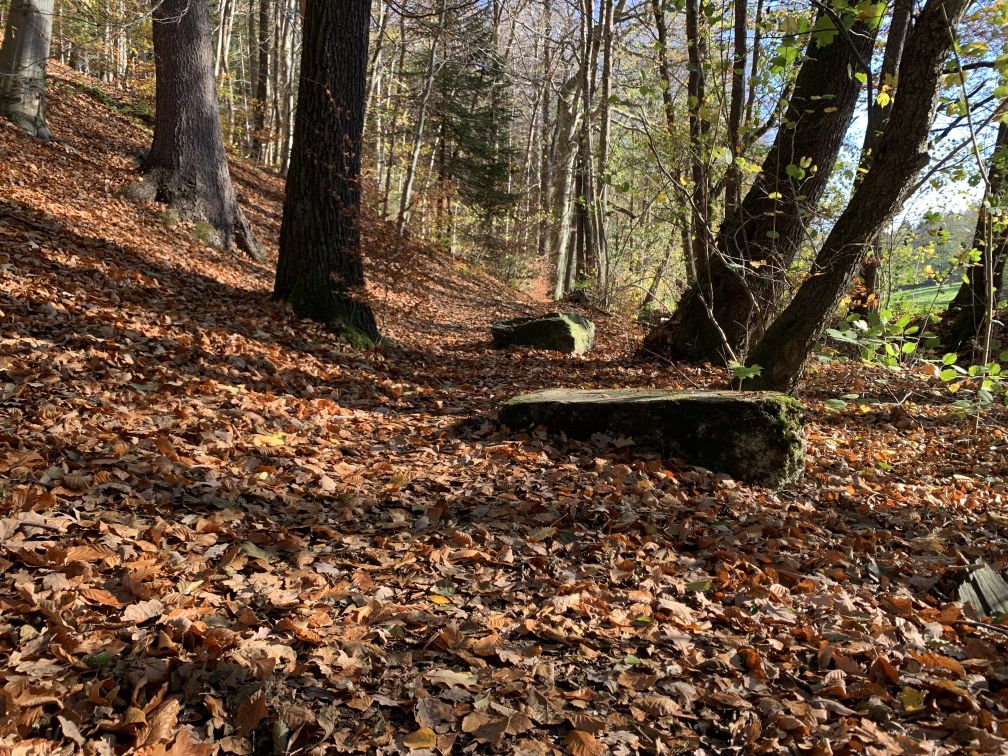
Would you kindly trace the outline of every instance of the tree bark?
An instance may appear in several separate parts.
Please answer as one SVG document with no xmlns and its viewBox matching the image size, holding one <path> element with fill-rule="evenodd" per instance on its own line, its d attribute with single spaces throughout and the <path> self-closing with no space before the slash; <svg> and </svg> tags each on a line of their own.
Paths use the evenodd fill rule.
<svg viewBox="0 0 1008 756">
<path fill-rule="evenodd" d="M 215 76 L 220 77 L 228 72 L 229 55 L 234 15 L 234 0 L 223 0 L 221 7 L 221 14 L 220 25 L 217 36 L 215 56 Z"/>
<path fill-rule="evenodd" d="M 570 237 L 570 224 L 572 212 L 576 136 L 579 129 L 581 111 L 576 106 L 580 96 L 581 76 L 576 73 L 561 86 L 557 96 L 555 155 L 553 174 L 551 221 L 549 246 L 556 258 L 555 284 L 553 294 L 556 300 L 562 299 L 570 289 L 575 267 L 571 252 Z"/>
<path fill-rule="evenodd" d="M 973 245 L 980 253 L 980 260 L 968 267 L 964 281 L 943 317 L 941 329 L 943 345 L 947 351 L 958 352 L 978 337 L 985 322 L 993 314 L 987 311 L 989 302 L 996 299 L 1003 285 L 1006 260 L 1008 256 L 1008 230 L 1003 217 L 1008 208 L 1008 123 L 1002 122 L 999 128 L 988 170 L 988 185 L 979 210 Z"/>
<path fill-rule="evenodd" d="M 269 0 L 259 0 L 258 21 L 257 59 L 254 72 L 255 90 L 255 109 L 253 127 L 253 148 L 258 162 L 265 164 L 269 142 L 266 128 L 269 90 L 270 68 L 269 30 L 270 26 Z"/>
<path fill-rule="evenodd" d="M 747 25 L 748 5 L 747 0 L 734 0 L 734 32 L 730 104 L 727 128 L 732 160 L 727 169 L 725 184 L 725 198 L 726 212 L 730 214 L 741 201 L 741 174 L 737 160 L 741 153 L 741 132 L 745 94 L 745 73 L 747 58 Z"/>
<path fill-rule="evenodd" d="M 879 90 L 883 92 L 883 87 L 890 88 L 886 93 L 891 97 L 896 87 L 896 80 L 912 16 L 914 0 L 895 0 L 893 14 L 888 33 L 879 80 Z M 879 260 L 875 250 L 870 250 L 861 264 L 861 289 L 855 295 L 850 309 L 866 314 L 879 309 Z M 880 140 L 888 124 L 891 106 L 882 106 L 877 98 L 869 106 L 868 122 L 860 158 L 861 175 L 869 169 Z"/>
<path fill-rule="evenodd" d="M 708 267 L 684 294 L 672 319 L 649 333 L 643 349 L 668 357 L 694 360 L 727 359 L 733 354 L 740 358 L 763 331 L 783 292 L 787 269 L 799 251 L 812 215 L 824 192 L 859 98 L 861 84 L 851 73 L 861 71 L 874 45 L 875 29 L 858 20 L 846 34 L 842 29 L 829 43 L 820 45 L 821 36 L 813 32 L 781 125 L 759 175 L 736 210 L 721 225 Z M 829 16 L 822 10 L 819 19 Z"/>
<path fill-rule="evenodd" d="M 438 69 L 437 58 L 439 44 L 447 23 L 447 0 L 441 0 L 439 7 L 437 28 L 432 37 L 428 58 L 424 86 L 421 96 L 413 137 L 413 144 L 404 182 L 397 219 L 397 227 L 400 233 L 404 233 L 409 220 L 411 198 L 422 147 L 427 114 Z"/>
<path fill-rule="evenodd" d="M 0 114 L 34 136 L 43 139 L 52 139 L 45 116 L 45 89 L 46 67 L 49 54 L 55 0 L 12 0 L 8 13 L 3 42 L 0 48 Z"/>
<path fill-rule="evenodd" d="M 758 389 L 793 390 L 800 379 L 807 355 L 821 335 L 847 289 L 865 251 L 875 240 L 884 223 L 899 210 L 912 179 L 928 162 L 928 141 L 938 99 L 939 83 L 946 57 L 953 43 L 953 32 L 969 0 L 928 0 L 908 41 L 899 72 L 899 89 L 890 118 L 901 127 L 885 130 L 871 166 L 818 253 L 813 269 L 792 300 L 749 356 L 747 364 L 763 366 L 762 374 L 745 382 L 745 388 Z"/>
<path fill-rule="evenodd" d="M 359 290 L 364 283 L 359 224 L 361 200 L 360 177 L 371 0 L 308 0 L 305 10 L 302 56 L 293 146 L 286 190 L 274 298 L 291 303 L 297 315 L 323 322 L 347 335 L 361 332 L 374 342 L 380 338 L 374 316 Z"/>
<path fill-rule="evenodd" d="M 707 159 L 708 139 L 710 125 L 703 113 L 706 101 L 706 78 L 704 72 L 707 54 L 706 24 L 700 5 L 700 0 L 686 0 L 686 21 L 689 69 L 687 82 L 689 121 L 690 165 L 692 186 L 690 206 L 691 216 L 691 251 L 689 263 L 693 277 L 699 278 L 707 268 L 712 247 L 710 181 Z"/>
<path fill-rule="evenodd" d="M 144 179 L 129 190 L 132 197 L 167 203 L 182 217 L 208 223 L 215 231 L 218 243 L 227 250 L 234 244 L 255 259 L 262 259 L 254 234 L 239 206 L 230 177 L 221 128 L 214 73 L 214 56 L 207 4 L 188 0 L 162 0 L 153 13 L 153 34 L 156 75 L 156 115 L 153 142 L 148 156 L 141 167 Z"/>
</svg>

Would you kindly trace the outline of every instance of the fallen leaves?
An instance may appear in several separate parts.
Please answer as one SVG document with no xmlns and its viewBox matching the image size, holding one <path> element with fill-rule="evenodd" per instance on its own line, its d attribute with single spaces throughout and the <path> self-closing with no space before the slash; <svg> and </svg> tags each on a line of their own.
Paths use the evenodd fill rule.
<svg viewBox="0 0 1008 756">
<path fill-rule="evenodd" d="M 827 752 L 1002 751 L 1007 733 L 1006 633 L 956 600 L 959 580 L 979 556 L 1001 572 L 1008 563 L 1004 430 L 959 422 L 925 399 L 917 376 L 884 376 L 918 392 L 913 427 L 896 428 L 892 408 L 865 401 L 842 412 L 818 414 L 831 386 L 844 383 L 865 394 L 878 376 L 861 367 L 830 366 L 814 378 L 807 480 L 780 495 L 752 489 L 636 451 L 626 438 L 579 445 L 533 432 L 517 440 L 498 433 L 491 417 L 508 394 L 549 384 L 672 386 L 684 375 L 704 386 L 713 377 L 699 368 L 672 373 L 629 360 L 639 334 L 618 319 L 600 315 L 600 351 L 590 360 L 485 349 L 485 326 L 496 317 L 541 307 L 487 279 L 453 278 L 435 252 L 385 259 L 403 240 L 367 220 L 371 292 L 398 347 L 362 355 L 269 302 L 270 271 L 207 248 L 159 221 L 156 208 L 91 195 L 83 175 L 116 187 L 131 179 L 130 156 L 150 135 L 103 116 L 85 96 L 55 88 L 50 114 L 67 145 L 32 143 L 0 123 L 0 149 L 36 164 L 31 176 L 15 158 L 0 173 L 0 286 L 5 298 L 0 393 L 0 751 L 46 752 L 97 745 L 148 755 L 251 754 L 264 744 L 294 752 L 505 752 L 584 755 L 643 752 Z M 237 163 L 236 172 L 257 224 L 275 235 L 282 187 L 276 178 Z"/>
</svg>

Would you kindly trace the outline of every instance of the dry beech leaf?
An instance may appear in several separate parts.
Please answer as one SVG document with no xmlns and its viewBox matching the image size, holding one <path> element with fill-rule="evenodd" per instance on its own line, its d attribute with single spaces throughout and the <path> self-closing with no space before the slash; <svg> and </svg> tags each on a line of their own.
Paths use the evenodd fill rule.
<svg viewBox="0 0 1008 756">
<path fill-rule="evenodd" d="M 181 730 L 170 748 L 166 752 L 165 756 L 211 756 L 215 750 L 215 746 L 211 743 L 195 742 L 191 737 L 188 730 Z"/>
<path fill-rule="evenodd" d="M 414 713 L 417 723 L 424 726 L 435 728 L 442 724 L 450 724 L 457 720 L 452 706 L 431 696 L 423 696 L 417 700 Z M 463 731 L 469 732 L 463 728 Z"/>
<path fill-rule="evenodd" d="M 443 669 L 427 673 L 425 677 L 433 683 L 440 684 L 450 688 L 455 685 L 466 687 L 474 687 L 477 683 L 477 678 L 470 673 L 459 672 Z"/>
<path fill-rule="evenodd" d="M 602 717 L 579 713 L 567 716 L 568 721 L 575 730 L 587 732 L 596 735 L 600 734 L 605 731 L 607 724 L 606 720 Z"/>
<path fill-rule="evenodd" d="M 122 612 L 122 621 L 138 624 L 163 615 L 165 608 L 161 601 L 154 599 L 145 601 L 141 601 L 129 606 Z"/>
<path fill-rule="evenodd" d="M 178 716 L 181 709 L 181 703 L 178 699 L 170 698 L 162 703 L 148 718 L 149 729 L 143 740 L 144 744 L 166 742 L 177 732 L 178 722 Z"/>
<path fill-rule="evenodd" d="M 417 730 L 403 737 L 403 744 L 412 749 L 432 749 L 436 747 L 438 742 L 436 732 L 429 727 L 423 726 Z"/>
<path fill-rule="evenodd" d="M 254 731 L 258 725 L 268 714 L 268 708 L 264 691 L 258 689 L 239 704 L 235 717 L 235 725 L 239 733 L 248 734 Z"/>
<path fill-rule="evenodd" d="M 665 717 L 675 715 L 681 711 L 681 707 L 677 701 L 669 696 L 657 695 L 648 695 L 643 698 L 639 704 L 642 709 L 652 716 L 657 717 Z"/>
<path fill-rule="evenodd" d="M 478 656 L 484 657 L 493 655 L 499 647 L 501 642 L 500 636 L 496 633 L 493 633 L 473 641 L 470 646 L 471 650 Z"/>
<path fill-rule="evenodd" d="M 84 598 L 93 603 L 115 608 L 121 608 L 124 604 L 107 590 L 88 587 L 80 587 L 77 592 Z"/>
<path fill-rule="evenodd" d="M 926 669 L 932 671 L 937 671 L 941 670 L 951 672 L 961 679 L 965 678 L 966 672 L 961 663 L 949 657 L 930 652 L 919 654 L 911 652 L 912 657 Z"/>
<path fill-rule="evenodd" d="M 590 733 L 574 729 L 569 732 L 563 741 L 567 751 L 572 756 L 601 756 L 605 750 L 603 744 Z"/>
</svg>

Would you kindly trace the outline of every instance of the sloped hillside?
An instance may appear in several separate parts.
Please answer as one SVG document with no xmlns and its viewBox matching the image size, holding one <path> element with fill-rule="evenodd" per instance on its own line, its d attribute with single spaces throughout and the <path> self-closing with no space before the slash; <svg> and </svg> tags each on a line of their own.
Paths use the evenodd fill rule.
<svg viewBox="0 0 1008 756">
<path fill-rule="evenodd" d="M 965 566 L 979 558 L 1002 570 L 1006 564 L 1008 447 L 1001 414 L 975 421 L 954 414 L 921 375 L 873 375 L 852 366 L 819 368 L 808 396 L 810 455 L 804 483 L 777 493 L 753 489 L 604 438 L 591 445 L 502 434 L 493 420 L 499 401 L 521 390 L 554 386 L 704 386 L 721 378 L 715 370 L 636 364 L 630 357 L 640 333 L 628 323 L 594 312 L 601 345 L 587 357 L 489 349 L 488 325 L 497 318 L 547 309 L 460 262 L 402 242 L 377 220 L 367 222 L 368 277 L 388 349 L 360 353 L 270 301 L 270 267 L 207 247 L 158 208 L 119 197 L 150 134 L 112 97 L 57 67 L 48 107 L 57 143 L 38 143 L 0 125 L 0 753 L 391 753 L 868 752 L 1002 752 L 1008 735 L 1007 630 L 952 602 Z M 277 237 L 283 182 L 240 163 L 233 167 L 243 205 L 267 247 Z M 846 392 L 865 392 L 842 412 L 828 412 L 820 401 Z M 872 394 L 880 376 L 889 395 Z"/>
</svg>

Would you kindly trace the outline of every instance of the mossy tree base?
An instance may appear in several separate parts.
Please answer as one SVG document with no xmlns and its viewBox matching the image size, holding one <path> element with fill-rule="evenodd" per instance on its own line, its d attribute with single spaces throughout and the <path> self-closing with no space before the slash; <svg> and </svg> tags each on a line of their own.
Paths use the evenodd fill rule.
<svg viewBox="0 0 1008 756">
<path fill-rule="evenodd" d="M 594 432 L 628 436 L 642 444 L 656 446 L 665 453 L 717 472 L 725 473 L 742 482 L 776 488 L 799 480 L 804 470 L 806 442 L 802 426 L 804 411 L 799 401 L 785 395 L 767 392 L 629 390 L 590 390 L 554 389 L 516 396 L 504 404 L 500 411 L 500 421 L 512 429 L 523 429 L 542 424 L 552 432 L 562 432 L 574 439 L 588 439 Z"/>
</svg>

